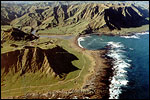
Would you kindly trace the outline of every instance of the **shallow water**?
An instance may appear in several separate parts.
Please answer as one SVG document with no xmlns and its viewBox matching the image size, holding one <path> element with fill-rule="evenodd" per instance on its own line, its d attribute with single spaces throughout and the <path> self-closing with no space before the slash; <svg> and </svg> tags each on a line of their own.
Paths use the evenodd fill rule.
<svg viewBox="0 0 150 100">
<path fill-rule="evenodd" d="M 78 40 L 79 46 L 80 46 L 87 49 L 94 50 L 102 49 L 107 45 L 111 47 L 107 55 L 113 58 L 114 60 L 112 69 L 114 70 L 113 72 L 113 76 L 109 79 L 111 83 L 109 86 L 110 99 L 118 99 L 116 98 L 123 99 L 148 99 L 149 97 L 149 32 L 145 32 L 145 34 L 137 33 L 136 35 L 130 36 L 120 36 L 122 37 L 116 36 L 106 36 L 102 35 L 102 36 L 95 35 L 91 35 L 87 37 L 80 37 Z"/>
</svg>

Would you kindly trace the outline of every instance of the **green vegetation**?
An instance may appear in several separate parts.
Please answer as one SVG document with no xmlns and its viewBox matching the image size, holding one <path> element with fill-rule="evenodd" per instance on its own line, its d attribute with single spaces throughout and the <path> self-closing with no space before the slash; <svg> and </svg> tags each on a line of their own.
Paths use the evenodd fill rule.
<svg viewBox="0 0 150 100">
<path fill-rule="evenodd" d="M 2 46 L 1 50 L 1 54 L 4 53 L 17 50 L 22 49 L 23 46 L 27 44 L 29 44 L 25 41 L 6 41 L 8 42 L 4 42 L 4 43 L 0 45 Z M 19 46 L 20 47 L 13 47 L 9 45 L 14 44 L 15 44 Z"/>
<path fill-rule="evenodd" d="M 17 6 L 15 9 L 14 6 L 10 4 L 11 8 L 6 4 L 3 4 L 2 17 L 4 19 L 8 19 L 4 21 L 6 22 L 2 22 L 2 25 L 5 25 L 5 23 L 9 23 L 14 27 L 16 27 L 22 30 L 22 31 L 30 33 L 32 29 L 36 29 L 40 35 L 51 34 L 81 34 L 94 32 L 98 32 L 105 31 L 105 32 L 110 31 L 119 31 L 124 28 L 133 28 L 140 27 L 143 25 L 149 24 L 148 20 L 149 16 L 149 12 L 148 10 L 138 6 L 129 4 L 100 4 L 94 3 L 96 4 L 90 4 L 70 5 L 59 5 L 54 7 L 45 5 L 45 6 L 38 4 L 40 5 L 33 5 L 35 6 L 29 5 L 14 5 Z M 14 15 L 10 14 L 11 16 L 9 16 L 9 14 L 8 9 L 9 9 L 15 13 Z M 17 14 L 22 11 L 20 10 L 24 8 L 21 14 Z M 8 18 L 11 17 L 13 15 L 13 19 Z M 28 10 L 24 10 L 27 8 L 28 8 Z M 9 20 L 9 22 L 6 21 Z"/>
<path fill-rule="evenodd" d="M 43 35 L 47 35 L 56 34 L 54 35 L 60 34 L 58 35 L 63 34 L 77 34 L 82 33 L 82 31 L 86 30 L 87 25 L 89 24 L 87 20 L 82 20 L 78 22 L 70 25 L 63 26 L 59 26 L 47 29 L 43 30 L 40 30 L 36 33 L 38 34 Z"/>
<path fill-rule="evenodd" d="M 12 28 L 12 26 L 8 25 L 1 25 L 1 31 L 3 31 L 8 30 Z"/>
<path fill-rule="evenodd" d="M 28 26 L 24 27 L 23 26 L 22 31 L 24 31 L 26 33 L 31 33 L 32 27 Z"/>
<path fill-rule="evenodd" d="M 36 5 L 19 4 L 21 5 L 13 4 L 2 4 L 1 13 L 1 19 L 2 17 L 1 26 L 1 57 L 5 52 L 4 58 L 8 57 L 9 53 L 15 54 L 17 50 L 19 51 L 18 56 L 11 56 L 10 63 L 11 67 L 6 64 L 6 71 L 8 71 L 5 76 L 1 74 L 1 93 L 2 97 L 17 96 L 32 92 L 45 92 L 53 90 L 61 90 L 76 89 L 81 88 L 85 77 L 88 73 L 91 66 L 91 60 L 81 51 L 74 47 L 70 42 L 72 42 L 71 40 L 67 40 L 61 39 L 41 37 L 39 38 L 32 34 L 30 34 L 32 30 L 37 30 L 36 34 L 41 35 L 68 35 L 72 34 L 76 35 L 89 33 L 96 32 L 104 32 L 107 34 L 113 33 L 114 34 L 126 34 L 130 32 L 137 32 L 144 31 L 149 29 L 149 17 L 148 12 L 144 9 L 137 9 L 135 5 L 127 4 L 119 4 L 121 5 L 113 4 L 92 4 L 70 5 L 59 5 L 54 7 L 40 4 Z M 64 52 L 78 58 L 68 62 L 72 63 L 70 64 L 79 70 L 74 70 L 67 73 L 64 72 L 60 74 L 56 73 L 55 67 L 54 65 L 52 69 L 52 64 L 58 65 L 56 63 L 60 62 L 62 56 L 59 58 L 60 55 L 55 52 L 58 48 L 55 47 L 63 48 Z M 56 67 L 66 68 L 65 63 L 63 63 Z M 20 68 L 30 69 L 26 72 L 22 74 L 24 70 Z M 1 73 L 5 72 L 3 65 L 1 68 Z M 19 71 L 15 72 L 17 68 L 16 68 L 15 64 L 19 67 Z M 26 46 L 33 49 L 22 49 Z M 16 58 L 17 63 L 11 63 L 16 59 L 13 58 Z M 45 63 L 39 64 L 41 59 Z M 42 66 L 43 70 L 39 68 L 39 65 Z M 58 59 L 51 59 L 56 57 L 57 54 Z M 28 65 L 22 65 L 27 62 Z M 2 59 L 4 61 L 9 59 Z M 22 50 L 20 54 L 19 50 Z M 31 56 L 33 58 L 27 58 Z M 48 68 L 51 71 L 47 71 Z M 23 57 L 21 59 L 20 55 Z M 29 71 L 34 69 L 34 71 Z M 13 53 L 10 51 L 14 51 Z"/>
<path fill-rule="evenodd" d="M 72 64 L 78 68 L 80 69 L 69 73 L 64 80 L 61 79 L 57 77 L 54 77 L 50 74 L 43 76 L 40 75 L 44 75 L 39 72 L 33 73 L 28 73 L 20 77 L 18 77 L 18 74 L 14 74 L 10 73 L 6 76 L 6 80 L 0 84 L 4 84 L 7 85 L 2 87 L 2 91 L 6 91 L 8 92 L 1 93 L 3 98 L 4 97 L 22 95 L 29 92 L 41 92 L 53 90 L 64 89 L 80 88 L 83 83 L 84 76 L 87 74 L 88 70 L 90 67 L 90 60 L 84 55 L 80 55 L 82 54 L 78 51 L 76 51 L 72 48 L 70 48 L 70 45 L 68 40 L 59 39 L 41 38 L 38 41 L 39 45 L 35 45 L 44 49 L 51 48 L 52 48 L 58 45 L 62 47 L 70 53 L 74 55 L 79 59 L 77 60 L 72 61 Z M 46 45 L 41 43 L 44 43 L 48 41 L 53 41 L 54 44 Z M 18 89 L 15 88 L 22 88 L 20 87 L 25 87 L 27 88 Z M 14 49 L 11 47 L 9 47 L 9 50 Z M 22 42 L 15 43 L 16 44 L 18 45 Z M 4 51 L 3 49 L 7 49 L 2 47 L 2 51 Z M 31 87 L 33 86 L 40 86 L 38 87 Z M 21 48 L 20 46 L 16 49 Z M 17 90 L 12 90 L 10 89 L 15 89 Z M 8 91 L 6 90 L 10 90 L 11 91 Z M 16 82 L 15 83 L 15 84 L 12 83 Z"/>
<path fill-rule="evenodd" d="M 141 32 L 149 30 L 149 25 L 142 25 L 141 27 L 131 28 L 123 28 L 119 31 L 114 30 L 114 31 L 111 32 L 118 34 L 122 34 L 126 35 L 127 34 L 134 33 Z"/>
<path fill-rule="evenodd" d="M 140 27 L 136 27 L 132 28 L 134 27 L 128 28 L 123 28 L 120 30 L 115 30 L 111 31 L 107 29 L 106 30 L 104 29 L 97 32 L 99 33 L 103 33 L 103 32 L 108 35 L 110 34 L 117 35 L 131 35 L 129 34 L 134 33 L 141 32 L 149 30 L 149 25 L 143 25 Z"/>
</svg>

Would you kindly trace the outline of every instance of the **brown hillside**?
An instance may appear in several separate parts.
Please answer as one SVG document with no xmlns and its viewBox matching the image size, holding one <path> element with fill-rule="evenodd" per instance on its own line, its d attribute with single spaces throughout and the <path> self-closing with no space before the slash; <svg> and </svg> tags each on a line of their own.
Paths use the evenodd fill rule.
<svg viewBox="0 0 150 100">
<path fill-rule="evenodd" d="M 11 28 L 7 30 L 0 30 L 2 31 L 1 35 L 2 37 L 1 38 L 2 42 L 8 40 L 18 41 L 21 40 L 31 40 L 38 39 L 38 37 L 32 34 L 28 34 L 23 32 L 23 31 L 18 30 L 20 29 L 13 28 Z"/>
<path fill-rule="evenodd" d="M 74 60 L 78 60 L 78 58 L 72 54 L 71 54 L 62 48 L 58 46 L 52 49 L 48 49 L 44 50 L 38 47 L 25 46 L 24 49 L 13 51 L 7 53 L 1 54 L 1 72 L 1 77 L 3 78 L 9 73 L 14 73 L 12 74 L 19 73 L 20 75 L 21 76 L 27 73 L 35 73 L 39 71 L 44 75 L 51 75 L 57 77 L 55 76 L 59 76 L 61 78 L 68 74 L 68 73 L 73 71 L 78 70 L 78 68 L 74 66 L 73 66 L 71 62 Z"/>
<path fill-rule="evenodd" d="M 25 27 L 28 26 L 32 28 L 35 28 L 39 30 L 51 29 L 57 27 L 61 27 L 60 31 L 61 29 L 62 31 L 65 26 L 65 31 L 66 33 L 70 33 L 74 32 L 72 30 L 82 30 L 78 33 L 86 33 L 99 31 L 99 30 L 108 28 L 110 30 L 115 30 L 113 29 L 121 30 L 121 28 L 138 27 L 149 23 L 149 21 L 145 19 L 149 14 L 148 15 L 149 12 L 134 5 L 128 4 L 96 4 L 92 3 L 94 4 L 86 4 L 66 5 L 61 5 L 54 7 L 49 6 L 41 7 L 34 6 L 30 7 L 29 11 L 25 14 L 20 17 L 15 18 L 10 24 L 13 26 L 21 25 L 21 27 Z M 81 25 L 83 27 L 79 29 L 79 27 L 77 27 Z M 74 29 L 67 31 L 68 30 L 72 28 L 75 28 Z M 68 29 L 67 26 L 72 27 Z"/>
<path fill-rule="evenodd" d="M 26 13 L 27 13 L 30 7 L 30 5 L 26 6 L 28 5 L 20 5 L 14 4 L 4 3 L 2 4 L 1 5 L 1 24 L 4 25 L 9 25 L 11 21 L 22 16 Z"/>
</svg>

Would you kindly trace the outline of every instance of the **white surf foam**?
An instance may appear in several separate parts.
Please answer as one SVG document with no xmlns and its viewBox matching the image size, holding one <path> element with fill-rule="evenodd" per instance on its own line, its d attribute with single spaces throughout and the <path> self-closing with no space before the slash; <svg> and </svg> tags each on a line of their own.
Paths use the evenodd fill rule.
<svg viewBox="0 0 150 100">
<path fill-rule="evenodd" d="M 134 35 L 128 36 L 122 36 L 120 37 L 127 38 L 132 38 L 139 39 L 140 38 L 140 34 L 141 35 L 149 34 L 149 32 L 143 32 L 139 33 L 135 33 Z"/>
<path fill-rule="evenodd" d="M 78 44 L 82 49 L 83 47 L 80 42 L 85 40 L 85 38 L 90 38 L 92 36 L 87 36 L 85 37 L 79 37 L 77 41 L 78 41 Z M 93 42 L 97 40 L 98 39 L 93 39 L 92 41 L 87 44 L 87 45 L 91 45 Z"/>
<path fill-rule="evenodd" d="M 127 38 L 132 38 L 139 39 L 139 36 L 137 35 L 134 35 L 130 36 L 122 36 L 120 37 Z"/>
<path fill-rule="evenodd" d="M 135 50 L 133 48 L 129 48 L 131 50 Z"/>
<path fill-rule="evenodd" d="M 107 46 L 108 45 L 112 47 L 111 48 L 108 53 L 107 56 L 108 56 L 114 59 L 115 60 L 111 63 L 113 63 L 113 68 L 111 69 L 115 70 L 113 72 L 113 76 L 109 79 L 111 83 L 110 82 L 109 88 L 109 92 L 110 96 L 109 99 L 118 99 L 119 97 L 119 93 L 120 95 L 122 91 L 121 87 L 124 86 L 126 86 L 128 83 L 127 76 L 127 72 L 126 68 L 129 68 L 130 66 L 131 65 L 124 60 L 124 59 L 128 59 L 127 58 L 124 54 L 125 51 L 122 49 L 124 49 L 124 45 L 119 42 L 108 42 Z M 129 61 L 131 61 L 130 59 Z"/>
<path fill-rule="evenodd" d="M 79 37 L 77 41 L 78 41 L 78 45 L 82 48 L 83 48 L 81 44 L 80 43 L 82 40 L 83 42 L 85 37 Z"/>
<path fill-rule="evenodd" d="M 108 42 L 108 44 L 106 44 L 111 46 L 111 48 L 120 48 L 124 46 L 119 42 L 114 43 L 116 42 Z"/>
<path fill-rule="evenodd" d="M 149 32 L 143 32 L 139 33 L 135 33 L 138 35 L 142 35 L 149 34 Z"/>
</svg>

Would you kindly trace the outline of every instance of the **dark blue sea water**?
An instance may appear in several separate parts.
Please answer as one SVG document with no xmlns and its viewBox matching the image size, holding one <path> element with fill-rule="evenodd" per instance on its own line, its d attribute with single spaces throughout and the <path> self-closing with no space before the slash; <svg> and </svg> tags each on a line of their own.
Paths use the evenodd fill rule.
<svg viewBox="0 0 150 100">
<path fill-rule="evenodd" d="M 145 34 L 137 33 L 136 35 L 130 36 L 121 36 L 123 37 L 117 36 L 103 36 L 105 35 L 100 36 L 96 35 L 92 35 L 85 37 L 81 37 L 78 39 L 79 45 L 79 46 L 83 46 L 81 47 L 92 50 L 102 49 L 107 45 L 111 47 L 107 55 L 113 58 L 114 59 L 113 64 L 115 65 L 111 68 L 115 71 L 113 71 L 113 76 L 109 79 L 111 83 L 109 87 L 110 99 L 118 99 L 116 98 L 123 99 L 149 99 L 149 32 L 145 32 Z"/>
</svg>

